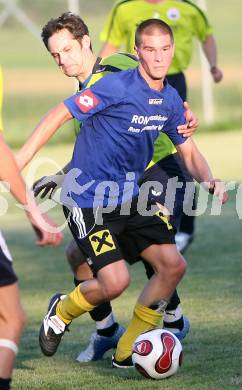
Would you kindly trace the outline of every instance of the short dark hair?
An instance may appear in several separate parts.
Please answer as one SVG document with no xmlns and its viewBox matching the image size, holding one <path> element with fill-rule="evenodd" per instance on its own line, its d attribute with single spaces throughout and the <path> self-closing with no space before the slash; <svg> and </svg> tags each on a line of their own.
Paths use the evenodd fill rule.
<svg viewBox="0 0 242 390">
<path fill-rule="evenodd" d="M 141 22 L 138 26 L 136 30 L 135 37 L 135 43 L 136 47 L 139 47 L 141 43 L 142 39 L 141 38 L 142 34 L 152 35 L 155 29 L 156 30 L 160 30 L 162 33 L 170 35 L 172 43 L 174 42 L 174 39 L 172 30 L 170 26 L 162 20 L 153 18 L 154 19 L 148 19 L 144 21 Z"/>
<path fill-rule="evenodd" d="M 56 33 L 66 28 L 80 44 L 84 35 L 89 35 L 89 31 L 87 26 L 84 22 L 79 16 L 74 14 L 70 12 L 66 12 L 59 17 L 55 19 L 52 18 L 43 28 L 41 34 L 42 39 L 47 49 L 48 49 L 48 41 L 51 36 Z M 91 44 L 90 49 L 92 50 Z"/>
</svg>

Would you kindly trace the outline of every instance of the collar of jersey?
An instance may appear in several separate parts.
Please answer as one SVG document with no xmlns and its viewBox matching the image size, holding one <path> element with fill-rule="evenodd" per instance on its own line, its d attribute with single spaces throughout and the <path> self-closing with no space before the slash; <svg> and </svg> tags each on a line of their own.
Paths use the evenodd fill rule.
<svg viewBox="0 0 242 390">
<path fill-rule="evenodd" d="M 138 66 L 135 70 L 137 71 L 138 75 L 138 76 L 143 82 L 148 89 L 157 93 L 163 93 L 167 87 L 168 82 L 166 78 L 165 78 L 163 83 L 164 87 L 159 91 L 152 88 L 151 88 L 147 82 L 142 76 L 140 72 Z"/>
</svg>

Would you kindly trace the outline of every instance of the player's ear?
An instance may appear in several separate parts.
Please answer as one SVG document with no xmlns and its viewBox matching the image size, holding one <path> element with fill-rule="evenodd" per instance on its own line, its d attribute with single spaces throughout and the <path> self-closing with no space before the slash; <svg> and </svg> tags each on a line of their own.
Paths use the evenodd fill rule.
<svg viewBox="0 0 242 390">
<path fill-rule="evenodd" d="M 138 48 L 135 44 L 134 48 L 137 58 L 139 58 L 139 55 Z"/>
<path fill-rule="evenodd" d="M 84 35 L 82 38 L 82 47 L 86 49 L 90 48 L 91 44 L 91 41 L 89 36 L 88 35 Z"/>
<path fill-rule="evenodd" d="M 174 57 L 175 49 L 175 44 L 173 41 L 172 50 L 172 59 Z"/>
</svg>

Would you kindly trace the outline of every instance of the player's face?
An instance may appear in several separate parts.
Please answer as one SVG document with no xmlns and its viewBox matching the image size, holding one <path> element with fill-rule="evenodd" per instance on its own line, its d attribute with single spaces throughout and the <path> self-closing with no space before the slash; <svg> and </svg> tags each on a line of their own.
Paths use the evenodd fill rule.
<svg viewBox="0 0 242 390">
<path fill-rule="evenodd" d="M 174 46 L 172 42 L 171 38 L 169 34 L 164 34 L 159 31 L 154 31 L 153 35 L 142 34 L 141 39 L 141 44 L 136 50 L 139 58 L 141 71 L 145 73 L 147 77 L 153 80 L 163 80 L 167 73 L 173 57 L 174 51 Z"/>
<path fill-rule="evenodd" d="M 86 44 L 90 41 L 88 36 L 83 37 L 84 44 L 82 46 L 79 41 L 75 39 L 71 33 L 67 29 L 63 29 L 55 33 L 49 38 L 48 43 L 48 47 L 49 51 L 57 64 L 62 70 L 64 74 L 70 77 L 78 77 L 83 71 L 85 64 L 85 59 L 90 48 L 91 47 Z"/>
</svg>

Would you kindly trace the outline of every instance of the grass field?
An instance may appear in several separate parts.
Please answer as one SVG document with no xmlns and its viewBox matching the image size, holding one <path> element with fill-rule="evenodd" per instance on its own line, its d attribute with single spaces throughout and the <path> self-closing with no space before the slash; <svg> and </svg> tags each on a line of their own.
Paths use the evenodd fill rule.
<svg viewBox="0 0 242 390">
<path fill-rule="evenodd" d="M 184 343 L 184 363 L 177 375 L 161 382 L 146 380 L 133 370 L 125 371 L 114 370 L 110 366 L 110 352 L 102 362 L 81 365 L 74 362 L 74 358 L 85 346 L 94 327 L 88 315 L 83 316 L 72 324 L 70 333 L 65 336 L 56 356 L 48 359 L 42 355 L 38 347 L 38 330 L 50 296 L 57 291 L 66 292 L 72 289 L 72 277 L 64 257 L 64 246 L 53 250 L 49 248 L 38 249 L 33 246 L 34 237 L 27 223 L 23 221 L 22 213 L 11 202 L 7 216 L 2 216 L 1 224 L 15 260 L 15 267 L 19 277 L 23 303 L 29 318 L 28 326 L 23 336 L 14 376 L 14 389 L 72 389 L 99 390 L 116 389 L 215 390 L 242 389 L 242 350 L 241 333 L 242 317 L 241 300 L 242 288 L 241 279 L 242 275 L 241 258 L 241 223 L 236 213 L 235 191 L 232 191 L 229 203 L 223 207 L 223 214 L 218 217 L 210 216 L 210 204 L 206 214 L 197 219 L 197 237 L 186 256 L 189 266 L 188 271 L 179 289 L 182 298 L 184 311 L 191 321 L 191 331 Z M 203 149 L 208 151 L 207 155 L 218 177 L 222 176 L 228 180 L 239 180 L 242 161 L 235 165 L 233 159 L 233 150 L 227 151 L 227 142 L 237 144 L 238 132 L 211 134 L 197 136 L 197 141 Z M 146 281 L 142 265 L 136 265 L 130 268 L 132 280 L 131 286 L 120 298 L 114 301 L 113 305 L 117 318 L 123 325 L 127 325 L 132 313 L 132 309 L 139 292 Z M 71 146 L 51 146 L 44 149 L 39 156 L 51 158 L 59 164 L 63 163 L 64 153 L 67 158 L 71 151 Z M 47 165 L 40 168 L 38 176 L 56 168 Z M 224 176 L 224 166 L 219 161 L 219 153 L 228 158 L 224 162 L 227 167 L 227 172 Z M 60 222 L 64 221 L 59 209 L 55 208 L 52 213 Z M 220 144 L 220 151 L 215 153 L 213 147 Z M 71 237 L 66 231 L 65 242 Z M 25 174 L 29 177 L 29 172 L 26 168 Z M 241 203 L 241 199 L 237 199 L 237 203 Z"/>
</svg>

